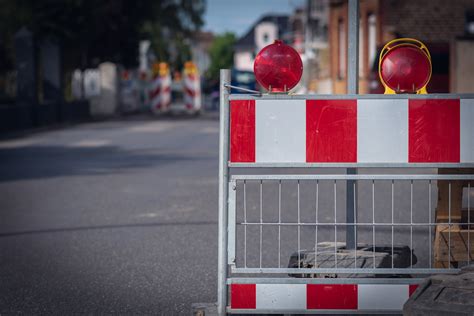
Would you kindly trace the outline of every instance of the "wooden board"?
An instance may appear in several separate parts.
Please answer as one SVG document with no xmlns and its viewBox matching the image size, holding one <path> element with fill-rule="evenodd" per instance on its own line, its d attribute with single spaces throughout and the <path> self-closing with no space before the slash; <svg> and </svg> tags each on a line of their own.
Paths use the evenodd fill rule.
<svg viewBox="0 0 474 316">
<path fill-rule="evenodd" d="M 435 237 L 434 253 L 435 267 L 441 267 L 445 268 L 449 267 L 449 263 L 455 263 L 473 261 L 474 257 L 474 230 L 462 229 L 458 225 L 453 225 L 450 232 L 449 225 L 438 225 L 436 230 Z"/>
</svg>

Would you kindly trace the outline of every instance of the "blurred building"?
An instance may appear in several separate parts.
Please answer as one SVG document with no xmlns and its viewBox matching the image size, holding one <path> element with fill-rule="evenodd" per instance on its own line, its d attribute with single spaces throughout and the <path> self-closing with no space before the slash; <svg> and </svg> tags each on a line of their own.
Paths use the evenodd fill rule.
<svg viewBox="0 0 474 316">
<path fill-rule="evenodd" d="M 301 89 L 301 93 L 322 93 L 327 94 L 332 92 L 331 88 L 329 73 L 329 56 L 328 33 L 329 7 L 329 0 L 307 0 L 304 6 L 295 10 L 295 11 L 290 17 L 291 28 L 293 37 L 292 45 L 301 55 L 304 65 L 304 71 L 302 81 L 303 89 Z"/>
<path fill-rule="evenodd" d="M 234 47 L 235 51 L 234 56 L 234 66 L 237 70 L 246 71 L 253 71 L 253 65 L 256 54 L 264 47 L 272 43 L 277 39 L 280 39 L 286 42 L 291 41 L 292 37 L 289 20 L 289 17 L 285 15 L 264 15 L 255 23 L 251 27 L 242 37 L 238 39 Z"/>
<path fill-rule="evenodd" d="M 300 54 L 304 64 L 304 71 L 302 80 L 300 84 L 295 90 L 299 93 L 315 92 L 324 93 L 331 93 L 329 65 L 328 28 L 329 12 L 329 0 L 308 0 L 303 7 L 298 8 L 290 15 L 266 15 L 260 18 L 237 42 L 235 46 L 234 63 L 234 67 L 238 70 L 249 71 L 253 71 L 253 65 L 256 54 L 264 47 L 272 43 L 276 39 L 282 40 L 286 43 L 292 45 Z"/>
<path fill-rule="evenodd" d="M 214 39 L 214 36 L 212 32 L 205 32 L 199 31 L 194 34 L 191 40 L 191 46 L 192 60 L 197 66 L 201 75 L 205 73 L 209 69 L 211 62 L 209 51 L 211 46 Z"/>
<path fill-rule="evenodd" d="M 428 87 L 428 92 L 474 92 L 474 62 L 472 57 L 474 53 L 474 13 L 474 0 L 457 0 L 448 2 L 441 0 L 360 0 L 359 65 L 359 93 L 381 93 L 382 89 L 378 77 L 378 55 L 384 44 L 395 38 L 410 37 L 420 40 L 426 44 L 431 53 L 433 66 L 433 73 L 431 81 Z M 346 93 L 347 63 L 347 22 L 348 14 L 347 1 L 341 0 L 330 0 L 329 15 L 330 74 L 334 93 Z"/>
</svg>

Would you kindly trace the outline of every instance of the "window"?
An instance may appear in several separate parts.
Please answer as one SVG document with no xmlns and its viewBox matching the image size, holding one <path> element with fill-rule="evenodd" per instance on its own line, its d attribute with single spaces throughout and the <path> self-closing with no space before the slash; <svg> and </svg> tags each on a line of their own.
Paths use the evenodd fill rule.
<svg viewBox="0 0 474 316">
<path fill-rule="evenodd" d="M 373 68 L 377 50 L 377 18 L 375 14 L 369 14 L 368 17 L 368 49 L 369 67 Z"/>
<path fill-rule="evenodd" d="M 322 34 L 321 30 L 321 26 L 319 24 L 319 20 L 311 20 L 310 23 L 310 32 L 312 32 L 312 36 L 311 37 L 313 41 L 317 40 L 321 35 Z"/>
<path fill-rule="evenodd" d="M 474 35 L 474 10 L 468 10 L 465 15 L 466 17 L 466 24 L 465 29 L 466 35 L 470 36 Z"/>
<path fill-rule="evenodd" d="M 359 25 L 359 77 L 363 77 L 365 76 L 364 59 L 364 32 L 363 25 L 361 22 Z"/>
<path fill-rule="evenodd" d="M 467 31 L 469 35 L 470 35 L 474 34 L 474 21 L 471 21 L 467 23 Z"/>
<path fill-rule="evenodd" d="M 268 43 L 269 39 L 269 34 L 268 33 L 264 33 L 263 36 L 263 41 L 264 43 Z"/>
<path fill-rule="evenodd" d="M 339 50 L 338 55 L 339 59 L 338 64 L 338 76 L 340 79 L 345 78 L 346 74 L 346 50 L 347 52 L 346 43 L 346 33 L 344 21 L 341 19 L 338 23 L 338 46 Z"/>
</svg>

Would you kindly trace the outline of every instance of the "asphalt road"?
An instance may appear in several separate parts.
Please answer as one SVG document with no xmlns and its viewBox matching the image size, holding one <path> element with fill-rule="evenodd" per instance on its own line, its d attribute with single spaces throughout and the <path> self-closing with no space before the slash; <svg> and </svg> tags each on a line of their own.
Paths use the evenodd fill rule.
<svg viewBox="0 0 474 316">
<path fill-rule="evenodd" d="M 153 119 L 149 117 L 131 117 L 120 120 L 85 124 L 0 140 L 0 314 L 19 312 L 28 314 L 117 313 L 176 315 L 189 315 L 192 303 L 216 302 L 217 264 L 218 121 L 215 117 Z M 338 223 L 345 220 L 345 183 L 337 183 L 337 195 L 334 199 L 333 182 L 321 184 L 319 221 L 333 222 L 335 208 Z M 276 227 L 264 227 L 262 239 L 262 267 L 275 267 L 278 262 L 278 236 Z M 297 183 L 289 181 L 282 184 L 282 221 L 291 223 L 297 220 Z M 262 197 L 263 222 L 278 222 L 277 185 L 264 182 Z M 406 183 L 394 189 L 395 222 L 410 222 L 410 186 Z M 391 221 L 390 183 L 377 183 L 375 205 L 377 221 L 386 223 Z M 301 222 L 312 223 L 315 217 L 315 183 L 301 181 Z M 413 221 L 426 222 L 428 218 L 428 188 L 426 183 L 415 183 L 413 199 Z M 246 264 L 250 267 L 260 267 L 260 234 L 258 226 L 248 228 Z M 429 231 L 425 226 L 413 230 L 415 252 L 419 259 L 417 266 L 428 266 Z M 282 266 L 287 265 L 289 256 L 297 249 L 297 227 L 282 227 L 280 260 Z M 371 189 L 370 182 L 359 186 L 359 223 L 372 221 Z M 248 221 L 258 222 L 260 217 L 258 183 L 248 184 Z M 314 226 L 301 227 L 301 249 L 314 249 L 315 235 Z M 264 170 L 257 173 L 341 173 L 345 170 Z M 243 226 L 237 227 L 237 265 L 243 266 Z M 409 245 L 411 232 L 405 228 L 396 228 L 395 243 Z M 318 231 L 318 241 L 334 241 L 334 228 L 328 225 Z M 376 244 L 386 244 L 391 241 L 390 228 L 377 229 Z M 238 187 L 237 202 L 237 221 L 243 221 L 242 187 Z M 372 243 L 371 228 L 360 228 L 359 242 Z M 345 241 L 344 228 L 337 231 L 337 241 Z M 434 186 L 432 192 L 432 217 L 437 197 Z M 239 173 L 252 173 L 255 169 L 240 169 Z M 415 168 L 411 170 L 402 172 L 419 173 Z M 384 172 L 378 170 L 360 172 Z M 430 174 L 436 170 L 424 170 Z"/>
<path fill-rule="evenodd" d="M 21 312 L 26 314 L 119 313 L 176 315 L 190 314 L 192 302 L 216 302 L 217 231 L 218 121 L 207 117 L 198 119 L 166 119 L 154 120 L 146 117 L 114 121 L 84 124 L 72 127 L 35 133 L 22 137 L 0 141 L 0 314 Z"/>
</svg>

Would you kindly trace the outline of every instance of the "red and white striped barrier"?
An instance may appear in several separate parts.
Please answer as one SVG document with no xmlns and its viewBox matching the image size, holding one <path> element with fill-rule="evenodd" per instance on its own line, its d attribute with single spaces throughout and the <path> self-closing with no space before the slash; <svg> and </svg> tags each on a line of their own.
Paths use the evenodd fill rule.
<svg viewBox="0 0 474 316">
<path fill-rule="evenodd" d="M 199 75 L 195 74 L 188 74 L 184 76 L 183 84 L 184 92 L 184 100 L 187 111 L 196 111 L 201 109 L 201 95 L 200 86 Z"/>
<path fill-rule="evenodd" d="M 474 99 L 470 98 L 461 99 L 421 98 L 406 99 L 381 97 L 377 98 L 308 100 L 296 99 L 230 100 L 230 162 L 235 163 L 379 163 L 383 164 L 444 163 L 474 163 Z"/>
<path fill-rule="evenodd" d="M 160 82 L 160 77 L 158 74 L 154 74 L 152 77 L 150 88 L 150 104 L 152 112 L 158 112 L 161 110 L 160 89 L 161 91 Z"/>
<path fill-rule="evenodd" d="M 404 304 L 417 288 L 418 284 L 232 284 L 230 286 L 231 292 L 230 309 L 235 310 L 242 310 L 301 311 L 326 311 L 330 310 L 355 311 L 365 311 L 369 312 L 380 311 L 401 311 Z"/>
<path fill-rule="evenodd" d="M 162 111 L 168 111 L 171 104 L 171 82 L 172 82 L 170 74 L 160 76 L 160 106 Z"/>
<path fill-rule="evenodd" d="M 150 101 L 152 112 L 156 113 L 165 112 L 168 110 L 171 103 L 171 78 L 168 65 L 162 62 L 163 63 L 155 63 L 153 66 L 153 75 L 150 90 Z"/>
</svg>

